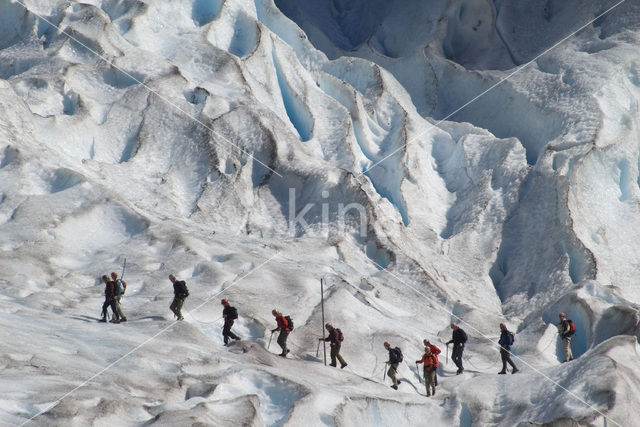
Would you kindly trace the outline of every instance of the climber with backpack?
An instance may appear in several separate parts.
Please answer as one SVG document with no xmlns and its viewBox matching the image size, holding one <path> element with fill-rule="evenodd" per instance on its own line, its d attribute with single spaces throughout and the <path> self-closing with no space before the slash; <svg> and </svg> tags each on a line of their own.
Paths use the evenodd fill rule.
<svg viewBox="0 0 640 427">
<path fill-rule="evenodd" d="M 174 293 L 174 298 L 170 306 L 171 310 L 177 318 L 177 320 L 184 320 L 181 312 L 185 299 L 189 296 L 189 292 L 187 287 L 185 281 L 178 281 L 172 273 L 169 276 L 170 281 L 173 283 Z"/>
<path fill-rule="evenodd" d="M 428 397 L 435 394 L 436 390 L 436 372 L 438 365 L 438 361 L 437 354 L 432 351 L 430 346 L 425 346 L 425 352 L 421 360 L 416 361 L 416 364 L 424 363 L 424 374 L 426 389 L 426 396 Z"/>
<path fill-rule="evenodd" d="M 336 359 L 341 362 L 341 369 L 347 366 L 347 362 L 344 360 L 340 354 L 341 345 L 344 339 L 344 336 L 342 332 L 339 328 L 334 328 L 329 322 L 324 326 L 329 333 L 328 337 L 324 338 L 319 338 L 319 341 L 326 341 L 330 342 L 330 351 L 331 361 L 330 366 L 335 367 L 337 366 Z"/>
<path fill-rule="evenodd" d="M 508 330 L 505 323 L 500 323 L 501 334 L 499 339 L 500 351 L 503 366 L 501 371 L 497 374 L 506 374 L 507 370 L 507 362 L 512 368 L 512 375 L 519 371 L 510 356 L 511 352 L 510 351 L 515 339 L 514 334 Z"/>
<path fill-rule="evenodd" d="M 224 298 L 221 300 L 221 304 L 225 307 L 222 314 L 224 319 L 223 334 L 224 345 L 228 346 L 230 338 L 236 340 L 240 340 L 240 337 L 235 334 L 230 330 L 233 325 L 234 321 L 238 318 L 238 312 L 236 308 L 230 305 L 228 299 Z"/>
<path fill-rule="evenodd" d="M 423 341 L 424 346 L 429 348 L 431 353 L 432 354 L 437 357 L 441 352 L 441 350 L 427 339 L 425 338 Z M 438 378 L 435 369 L 434 372 L 434 386 L 438 386 Z M 437 363 L 436 366 L 437 368 Z"/>
<path fill-rule="evenodd" d="M 292 322 L 289 322 L 291 316 L 283 316 L 282 313 L 275 309 L 271 310 L 275 318 L 277 323 L 277 327 L 271 331 L 273 333 L 278 331 L 280 332 L 277 339 L 277 344 L 281 347 L 282 351 L 280 355 L 282 357 L 286 357 L 289 352 L 286 342 L 289 334 L 292 329 Z"/>
<path fill-rule="evenodd" d="M 103 322 L 107 322 L 108 311 L 108 307 L 111 307 L 112 313 L 112 323 L 119 323 L 118 315 L 115 304 L 114 289 L 115 283 L 111 281 L 107 275 L 103 275 L 102 278 L 103 283 L 105 283 L 105 293 L 104 291 L 105 299 L 102 308 L 101 318 L 100 321 Z"/>
<path fill-rule="evenodd" d="M 122 310 L 120 302 L 122 297 L 125 293 L 127 284 L 122 280 L 118 278 L 118 274 L 116 272 L 112 272 L 111 277 L 114 284 L 114 303 L 117 314 L 120 322 L 126 322 L 127 319 Z"/>
<path fill-rule="evenodd" d="M 565 313 L 561 312 L 559 314 L 558 334 L 562 341 L 563 347 L 565 354 L 565 359 L 563 363 L 573 360 L 573 357 L 571 349 L 571 339 L 574 334 L 576 330 L 574 322 L 571 320 L 566 318 Z"/>
<path fill-rule="evenodd" d="M 390 388 L 397 390 L 400 382 L 396 376 L 399 365 L 403 360 L 402 350 L 398 347 L 392 348 L 389 342 L 384 342 L 384 347 L 389 353 L 389 358 L 386 362 L 387 365 L 390 365 L 387 375 L 390 377 L 393 382 Z"/>
<path fill-rule="evenodd" d="M 462 357 L 464 349 L 465 344 L 467 340 L 467 336 L 465 332 L 453 321 L 450 326 L 453 331 L 452 334 L 452 339 L 446 343 L 447 346 L 453 342 L 452 359 L 458 369 L 456 374 L 458 375 L 462 374 L 464 370 L 462 362 Z"/>
</svg>

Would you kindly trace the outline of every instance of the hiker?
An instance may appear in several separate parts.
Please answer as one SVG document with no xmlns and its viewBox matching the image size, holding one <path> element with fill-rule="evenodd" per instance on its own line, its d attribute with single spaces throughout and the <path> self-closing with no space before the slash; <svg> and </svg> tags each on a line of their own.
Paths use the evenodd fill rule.
<svg viewBox="0 0 640 427">
<path fill-rule="evenodd" d="M 223 298 L 220 303 L 225 307 L 222 314 L 224 319 L 223 334 L 224 345 L 228 346 L 230 338 L 236 340 L 240 340 L 240 337 L 235 334 L 231 331 L 231 327 L 233 326 L 234 322 L 238 317 L 238 313 L 236 308 L 231 306 L 227 298 Z"/>
<path fill-rule="evenodd" d="M 121 299 L 124 294 L 126 290 L 126 282 L 118 278 L 118 274 L 116 272 L 112 272 L 111 275 L 112 281 L 114 284 L 114 303 L 120 322 L 126 322 L 127 320 L 126 316 L 123 314 L 120 303 Z"/>
<path fill-rule="evenodd" d="M 280 331 L 277 340 L 278 345 L 281 347 L 282 351 L 280 355 L 281 356 L 286 358 L 286 356 L 289 352 L 286 343 L 290 331 L 288 320 L 280 312 L 273 308 L 272 313 L 277 321 L 277 327 L 271 331 L 273 332 Z"/>
<path fill-rule="evenodd" d="M 330 342 L 330 351 L 331 361 L 330 366 L 335 367 L 337 366 L 336 359 L 341 362 L 341 369 L 347 366 L 347 363 L 342 357 L 339 353 L 340 353 L 341 344 L 344 338 L 342 333 L 339 328 L 334 328 L 330 323 L 326 323 L 325 327 L 329 333 L 329 336 L 325 338 L 319 338 L 320 341 Z"/>
<path fill-rule="evenodd" d="M 441 352 L 441 350 L 436 346 L 432 344 L 431 344 L 429 340 L 425 338 L 424 340 L 423 338 L 423 343 L 425 347 L 429 347 L 431 353 L 437 357 Z M 436 371 L 434 369 L 434 386 L 438 386 L 438 379 Z"/>
<path fill-rule="evenodd" d="M 105 284 L 105 290 L 104 294 L 105 296 L 105 300 L 102 307 L 102 318 L 99 320 L 102 322 L 107 322 L 108 307 L 111 307 L 112 313 L 112 323 L 119 323 L 117 311 L 115 306 L 114 297 L 114 282 L 111 281 L 107 275 L 103 275 L 102 280 Z"/>
<path fill-rule="evenodd" d="M 435 384 L 436 376 L 436 372 L 438 365 L 438 360 L 437 355 L 432 351 L 430 346 L 425 346 L 425 352 L 421 360 L 416 361 L 416 364 L 420 363 L 424 363 L 424 374 L 426 390 L 426 396 L 428 397 L 435 394 L 436 390 L 436 382 Z"/>
<path fill-rule="evenodd" d="M 189 296 L 189 292 L 187 287 L 185 281 L 178 281 L 172 273 L 169 276 L 170 281 L 173 283 L 174 293 L 174 298 L 169 308 L 173 312 L 175 317 L 180 321 L 184 319 L 181 312 L 185 299 Z"/>
<path fill-rule="evenodd" d="M 458 369 L 456 373 L 458 375 L 462 374 L 464 371 L 462 360 L 463 353 L 465 344 L 467 340 L 467 336 L 465 332 L 453 321 L 450 326 L 453 331 L 452 334 L 452 339 L 445 344 L 448 345 L 453 343 L 452 358 Z"/>
<path fill-rule="evenodd" d="M 391 348 L 390 342 L 384 342 L 384 347 L 389 353 L 389 360 L 385 363 L 390 366 L 387 375 L 392 379 L 393 383 L 390 387 L 396 390 L 398 389 L 398 385 L 401 381 L 398 381 L 396 376 L 399 364 L 403 361 L 403 356 L 400 347 Z"/>
<path fill-rule="evenodd" d="M 562 363 L 573 360 L 573 357 L 571 349 L 571 338 L 575 331 L 575 325 L 572 328 L 573 322 L 565 317 L 565 313 L 561 312 L 559 314 L 558 334 L 562 340 L 563 347 L 565 354 L 565 359 Z"/>
<path fill-rule="evenodd" d="M 510 354 L 510 349 L 514 342 L 514 337 L 513 333 L 508 330 L 505 323 L 500 323 L 500 327 L 501 333 L 499 340 L 500 349 L 500 353 L 502 361 L 502 370 L 497 374 L 506 374 L 507 370 L 507 362 L 512 368 L 512 375 L 519 371 L 514 363 L 511 359 Z"/>
</svg>

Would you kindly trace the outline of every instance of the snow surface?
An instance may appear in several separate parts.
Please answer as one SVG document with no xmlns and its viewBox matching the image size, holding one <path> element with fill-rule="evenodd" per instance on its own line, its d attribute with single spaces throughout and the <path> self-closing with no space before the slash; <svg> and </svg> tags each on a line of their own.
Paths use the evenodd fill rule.
<svg viewBox="0 0 640 427">
<path fill-rule="evenodd" d="M 299 0 L 0 0 L 0 370 L 0 424 L 73 426 L 206 425 L 332 426 L 393 425 L 638 425 L 640 288 L 637 282 L 640 233 L 640 5 L 637 1 Z M 122 304 L 129 321 L 118 325 L 97 323 L 103 299 L 102 274 L 120 270 L 126 258 L 127 293 Z M 346 334 L 342 354 L 349 364 L 344 370 L 325 367 L 316 343 L 323 331 L 319 280 L 325 283 L 325 316 Z M 443 348 L 437 395 L 427 399 L 413 362 L 420 358 L 425 336 Z M 288 361 L 278 357 L 275 338 L 269 347 L 273 307 L 295 318 Z M 517 333 L 514 351 L 520 374 L 501 376 L 497 342 L 500 321 Z M 457 321 L 469 335 L 462 376 L 446 358 L 451 321 Z M 565 364 L 555 325 L 559 310 L 575 321 L 578 331 L 572 342 L 575 360 Z M 398 392 L 383 378 L 386 340 L 404 349 Z M 243 341 L 222 346 L 221 297 L 229 298 L 241 314 L 234 328 Z M 190 290 L 183 322 L 175 322 L 168 308 L 173 296 L 168 273 L 185 280 Z"/>
</svg>

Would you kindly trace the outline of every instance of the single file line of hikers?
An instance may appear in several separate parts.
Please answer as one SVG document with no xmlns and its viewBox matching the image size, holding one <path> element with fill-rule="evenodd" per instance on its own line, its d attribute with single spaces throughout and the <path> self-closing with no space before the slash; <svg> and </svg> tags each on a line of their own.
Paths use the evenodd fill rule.
<svg viewBox="0 0 640 427">
<path fill-rule="evenodd" d="M 103 304 L 101 322 L 107 322 L 107 309 L 111 306 L 112 314 L 111 324 L 128 321 L 121 308 L 121 298 L 125 294 L 127 285 L 123 280 L 126 264 L 126 259 L 121 277 L 115 272 L 111 272 L 111 281 L 107 275 L 102 275 L 102 280 L 105 284 L 105 300 Z M 439 365 L 438 356 L 442 351 L 427 339 L 423 339 L 424 352 L 420 360 L 416 360 L 416 370 L 422 363 L 427 397 L 434 395 L 438 383 L 436 371 Z M 331 362 L 329 366 L 336 367 L 339 361 L 342 370 L 348 365 L 340 353 L 344 337 L 342 329 L 334 327 L 331 323 L 326 323 L 324 327 L 328 333 L 327 337 L 318 338 L 318 346 L 315 352 L 318 358 L 320 343 L 329 341 Z M 290 315 L 284 315 L 274 307 L 271 314 L 275 317 L 276 326 L 271 332 L 267 349 L 269 349 L 274 333 L 278 332 L 277 343 L 281 349 L 279 356 L 286 358 L 290 351 L 287 345 L 287 340 L 294 327 L 293 320 Z M 448 357 L 449 345 L 452 344 L 451 359 L 457 368 L 456 375 L 464 374 L 463 356 L 468 337 L 465 331 L 453 321 L 450 325 L 453 337 L 445 343 Z M 499 343 L 502 369 L 498 374 L 507 374 L 507 364 L 512 368 L 512 375 L 520 371 L 511 358 L 511 349 L 516 337 L 507 327 L 505 323 L 500 323 L 500 334 Z M 398 369 L 404 358 L 399 346 L 392 347 L 389 342 L 384 342 L 384 347 L 389 353 L 388 359 L 385 363 L 389 368 L 384 370 L 383 382 L 388 375 L 392 383 L 391 388 L 397 390 L 401 381 L 397 377 Z M 224 308 L 222 314 L 224 322 L 222 330 L 224 345 L 229 346 L 232 339 L 238 342 L 241 338 L 231 330 L 239 315 L 237 309 L 231 305 L 226 297 L 220 301 Z M 169 279 L 173 285 L 174 298 L 169 307 L 178 321 L 183 320 L 182 309 L 187 298 L 190 294 L 185 281 L 178 279 L 171 273 Z M 573 360 L 571 349 L 571 339 L 575 332 L 575 324 L 562 311 L 559 315 L 558 332 L 565 354 L 564 363 Z"/>
</svg>

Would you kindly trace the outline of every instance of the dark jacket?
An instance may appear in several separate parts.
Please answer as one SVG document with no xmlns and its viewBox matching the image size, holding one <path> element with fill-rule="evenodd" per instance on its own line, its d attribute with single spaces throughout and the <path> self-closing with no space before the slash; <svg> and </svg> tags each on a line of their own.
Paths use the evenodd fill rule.
<svg viewBox="0 0 640 427">
<path fill-rule="evenodd" d="M 342 343 L 338 340 L 338 336 L 337 329 L 335 328 L 330 331 L 329 330 L 329 335 L 323 340 L 326 341 L 331 342 L 331 344 L 340 344 Z"/>
<path fill-rule="evenodd" d="M 108 281 L 106 282 L 105 291 L 105 297 L 109 298 L 113 298 L 115 295 L 115 283 L 112 281 Z"/>
<path fill-rule="evenodd" d="M 401 362 L 400 358 L 401 352 L 400 348 L 398 347 L 394 347 L 396 348 L 390 348 L 389 351 L 389 363 L 393 365 L 393 364 L 397 364 Z"/>
<path fill-rule="evenodd" d="M 500 334 L 499 344 L 504 348 L 509 351 L 511 347 L 510 341 L 509 332 L 506 328 L 501 330 L 501 336 Z"/>
<path fill-rule="evenodd" d="M 566 338 L 571 336 L 571 330 L 570 323 L 568 319 L 564 318 L 560 323 L 559 330 L 559 332 L 562 338 Z"/>
<path fill-rule="evenodd" d="M 453 342 L 454 346 L 463 345 L 465 344 L 467 340 L 467 336 L 465 332 L 460 328 L 457 329 L 452 332 L 452 338 L 453 339 L 448 342 L 449 343 Z"/>
<path fill-rule="evenodd" d="M 228 306 L 223 309 L 223 317 L 224 317 L 226 321 L 230 321 L 233 322 L 238 317 L 238 313 L 236 308 L 231 306 Z"/>
<path fill-rule="evenodd" d="M 185 281 L 177 281 L 173 283 L 174 291 L 174 295 L 177 297 L 182 298 L 186 298 L 189 294 Z"/>
</svg>

